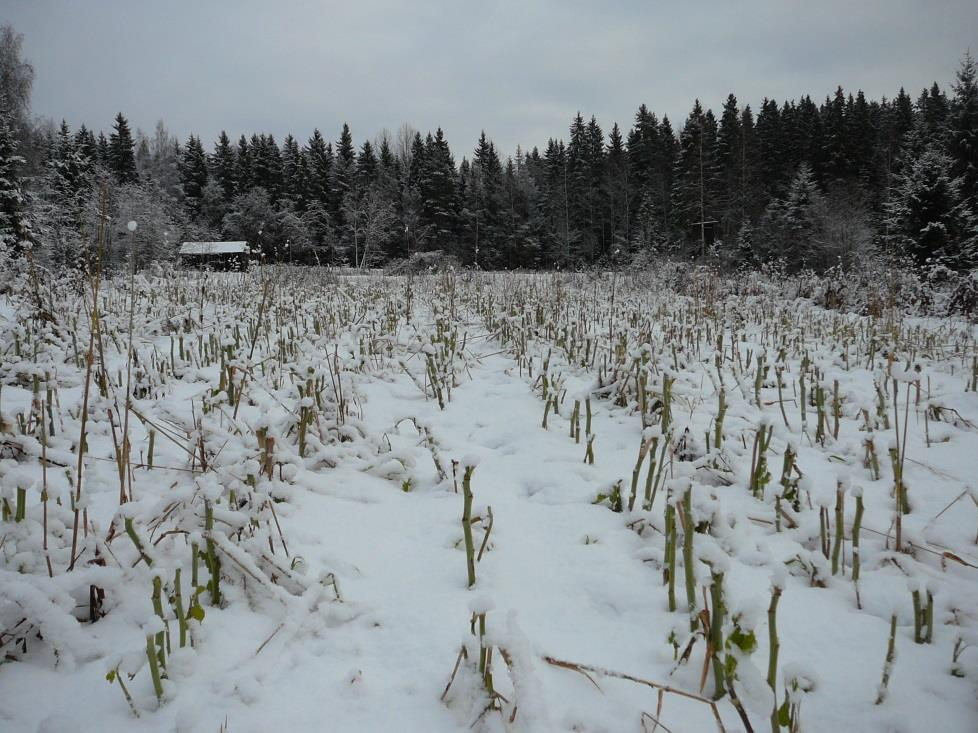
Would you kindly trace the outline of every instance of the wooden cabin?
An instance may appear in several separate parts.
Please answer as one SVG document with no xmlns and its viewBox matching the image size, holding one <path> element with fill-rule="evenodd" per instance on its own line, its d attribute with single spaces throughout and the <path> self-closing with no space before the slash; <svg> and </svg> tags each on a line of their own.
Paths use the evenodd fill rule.
<svg viewBox="0 0 978 733">
<path fill-rule="evenodd" d="M 243 271 L 248 269 L 249 261 L 249 248 L 246 241 L 226 241 L 224 242 L 182 242 L 179 251 L 180 262 L 183 266 L 203 269 L 234 271 Z"/>
</svg>

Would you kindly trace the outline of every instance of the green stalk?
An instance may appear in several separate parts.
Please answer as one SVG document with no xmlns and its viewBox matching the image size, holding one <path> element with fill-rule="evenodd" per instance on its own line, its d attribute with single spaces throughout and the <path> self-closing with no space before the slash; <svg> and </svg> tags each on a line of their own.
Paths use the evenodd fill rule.
<svg viewBox="0 0 978 733">
<path fill-rule="evenodd" d="M 933 594 L 927 589 L 927 605 L 924 614 L 924 621 L 926 630 L 924 639 L 926 643 L 932 643 L 933 639 L 934 615 L 934 603 Z"/>
<path fill-rule="evenodd" d="M 174 604 L 178 622 L 179 630 L 179 644 L 180 648 L 185 648 L 187 641 L 188 626 L 184 609 L 183 602 L 181 584 L 181 568 L 175 569 L 174 588 Z"/>
<path fill-rule="evenodd" d="M 164 617 L 162 605 L 162 584 L 160 576 L 153 577 L 153 587 L 152 600 L 154 611 L 164 624 L 164 629 L 157 633 L 155 641 L 158 651 L 159 663 L 161 668 L 165 670 L 166 664 L 166 654 L 167 650 L 165 626 L 166 622 Z"/>
<path fill-rule="evenodd" d="M 923 615 L 921 605 L 920 590 L 915 588 L 912 592 L 914 623 L 914 641 L 919 644 L 923 643 L 922 628 Z"/>
<path fill-rule="evenodd" d="M 665 550 L 665 559 L 667 570 L 668 596 L 668 605 L 670 613 L 677 609 L 675 588 L 676 570 L 676 549 L 678 537 L 676 518 L 676 509 L 672 498 L 671 491 L 669 491 L 665 513 L 665 535 L 666 539 Z"/>
<path fill-rule="evenodd" d="M 712 581 L 711 590 L 712 612 L 709 632 L 712 649 L 713 658 L 712 662 L 715 688 L 714 693 L 714 700 L 720 699 L 725 693 L 724 676 L 724 666 L 720 656 L 723 649 L 723 626 L 726 610 L 723 599 L 723 587 L 724 573 L 715 571 L 711 568 Z"/>
<path fill-rule="evenodd" d="M 719 402 L 717 415 L 714 428 L 714 449 L 718 452 L 721 450 L 723 434 L 722 428 L 727 406 L 725 396 L 725 392 L 722 388 L 719 392 Z"/>
<path fill-rule="evenodd" d="M 839 570 L 841 552 L 844 536 L 844 502 L 845 490 L 844 485 L 840 482 L 837 488 L 837 497 L 835 509 L 835 534 L 832 555 L 832 574 L 835 575 Z"/>
<path fill-rule="evenodd" d="M 471 525 L 472 519 L 471 514 L 473 498 L 471 487 L 471 479 L 475 466 L 466 466 L 463 477 L 463 510 L 462 519 L 466 556 L 468 584 L 469 589 L 476 584 L 475 563 L 475 551 Z"/>
<path fill-rule="evenodd" d="M 694 568 L 693 537 L 695 528 L 693 522 L 691 501 L 692 489 L 691 485 L 685 490 L 680 518 L 682 522 L 684 535 L 683 540 L 683 555 L 687 602 L 691 631 L 695 631 L 698 625 Z"/>
<path fill-rule="evenodd" d="M 888 690 L 888 686 L 895 660 L 895 647 L 897 620 L 896 614 L 892 614 L 890 622 L 890 629 L 886 656 L 885 660 L 880 688 L 875 703 L 877 705 L 881 704 L 886 698 Z"/>
<path fill-rule="evenodd" d="M 26 514 L 26 489 L 22 487 L 17 487 L 16 492 L 15 522 L 20 522 L 24 521 Z"/>
<path fill-rule="evenodd" d="M 778 636 L 776 615 L 779 601 L 782 594 L 782 588 L 776 585 L 772 589 L 772 595 L 767 614 L 769 629 L 769 656 L 767 676 L 767 682 L 774 698 L 774 702 L 771 717 L 771 725 L 772 733 L 780 733 L 781 728 L 778 715 L 777 692 L 777 673 L 780 644 Z"/>
<path fill-rule="evenodd" d="M 153 564 L 152 560 L 144 550 L 144 545 L 136 532 L 134 527 L 132 518 L 126 518 L 124 521 L 125 531 L 135 546 L 142 560 L 151 568 Z"/>
<path fill-rule="evenodd" d="M 209 500 L 205 504 L 205 540 L 206 552 L 205 561 L 211 575 L 211 579 L 207 586 L 211 597 L 211 605 L 219 607 L 221 603 L 220 580 L 220 561 L 216 552 L 216 544 L 210 536 L 213 530 L 214 521 L 213 516 L 213 508 Z"/>
<path fill-rule="evenodd" d="M 652 442 L 649 451 L 649 464 L 647 472 L 645 484 L 643 510 L 650 511 L 654 502 L 655 495 L 653 483 L 657 462 L 655 457 L 659 441 L 659 436 L 652 437 Z"/>
<path fill-rule="evenodd" d="M 839 435 L 841 412 L 841 404 L 839 390 L 839 384 L 838 380 L 833 380 L 833 407 L 832 407 L 834 423 L 833 424 L 833 439 L 837 440 Z"/>
<path fill-rule="evenodd" d="M 153 635 L 149 634 L 146 638 L 146 652 L 154 689 L 158 702 L 162 703 L 163 691 L 160 672 L 157 656 L 154 649 L 154 640 Z"/>
<path fill-rule="evenodd" d="M 862 493 L 861 488 L 858 493 L 854 492 L 856 497 L 856 510 L 852 530 L 852 577 L 854 582 L 858 582 L 860 573 L 861 562 L 860 553 L 860 534 L 864 508 Z"/>
</svg>

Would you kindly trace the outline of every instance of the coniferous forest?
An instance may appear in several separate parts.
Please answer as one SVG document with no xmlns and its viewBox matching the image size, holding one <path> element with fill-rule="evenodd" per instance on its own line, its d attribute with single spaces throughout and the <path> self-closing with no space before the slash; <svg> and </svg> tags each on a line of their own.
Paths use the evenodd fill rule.
<svg viewBox="0 0 978 733">
<path fill-rule="evenodd" d="M 917 266 L 969 270 L 978 256 L 978 84 L 975 61 L 966 53 L 951 84 L 874 99 L 841 86 L 821 99 L 804 89 L 792 100 L 763 99 L 756 108 L 731 93 L 716 111 L 695 99 L 686 120 L 674 121 L 643 102 L 631 120 L 612 123 L 578 112 L 565 130 L 510 152 L 495 148 L 488 130 L 475 141 L 448 141 L 441 130 L 360 131 L 359 141 L 351 129 L 302 131 L 281 140 L 261 131 L 204 141 L 194 134 L 179 140 L 161 120 L 151 133 L 133 129 L 122 111 L 112 120 L 34 120 L 28 115 L 33 70 L 21 57 L 21 37 L 8 25 L 2 32 L 3 109 L 0 124 L 0 239 L 14 252 L 30 244 L 38 259 L 54 267 L 80 267 L 93 243 L 101 196 L 118 221 L 140 220 L 139 263 L 173 258 L 181 240 L 245 239 L 269 261 L 378 267 L 422 252 L 439 252 L 481 269 L 570 268 L 617 265 L 661 256 L 709 260 L 733 267 L 778 262 L 788 271 L 823 270 L 871 256 L 897 257 Z M 107 231 L 108 261 L 126 232 Z"/>
</svg>

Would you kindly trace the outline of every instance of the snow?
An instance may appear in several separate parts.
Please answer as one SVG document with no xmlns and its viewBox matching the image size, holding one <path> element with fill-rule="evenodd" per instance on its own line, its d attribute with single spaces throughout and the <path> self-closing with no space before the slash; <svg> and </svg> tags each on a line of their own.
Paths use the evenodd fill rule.
<svg viewBox="0 0 978 733">
<path fill-rule="evenodd" d="M 128 298 L 125 280 L 104 283 L 106 350 L 112 391 L 103 399 L 93 384 L 82 496 L 91 524 L 75 568 L 68 572 L 87 327 L 81 316 L 75 335 L 30 321 L 30 298 L 2 300 L 0 484 L 9 503 L 24 486 L 29 497 L 25 522 L 0 521 L 0 633 L 28 616 L 41 636 L 26 635 L 26 652 L 3 636 L 3 652 L 14 660 L 0 665 L 0 730 L 205 731 L 227 730 L 638 731 L 657 707 L 657 691 L 622 674 L 710 698 L 713 674 L 700 690 L 706 643 L 690 634 L 683 561 L 683 494 L 691 491 L 697 608 L 702 611 L 711 568 L 723 574 L 727 636 L 736 623 L 757 635 L 755 652 L 735 651 L 738 691 L 756 730 L 767 730 L 772 697 L 766 681 L 771 590 L 779 587 L 777 702 L 795 682 L 803 730 L 940 730 L 973 733 L 977 717 L 978 648 L 965 648 L 951 676 L 954 643 L 978 639 L 978 508 L 969 479 L 978 471 L 978 396 L 966 390 L 975 333 L 966 323 L 909 321 L 893 327 L 796 303 L 730 296 L 706 312 L 696 299 L 617 275 L 615 328 L 628 340 L 621 381 L 605 341 L 593 366 L 584 366 L 556 325 L 608 339 L 611 280 L 562 275 L 558 303 L 552 276 L 486 275 L 415 277 L 413 314 L 403 312 L 405 280 L 368 276 L 332 282 L 282 279 L 270 268 L 263 274 L 182 274 L 152 283 L 138 297 L 135 338 L 141 385 L 130 419 L 133 500 L 122 505 L 114 445 L 124 416 Z M 864 466 L 864 404 L 880 442 L 896 438 L 876 415 L 874 380 L 885 379 L 885 356 L 868 363 L 866 333 L 885 338 L 903 328 L 896 351 L 929 333 L 960 350 L 914 351 L 933 392 L 961 418 L 930 419 L 930 447 L 924 437 L 927 394 L 909 406 L 905 471 L 912 511 L 903 517 L 903 536 L 914 552 L 895 552 L 890 457 L 879 449 L 880 480 Z M 17 415 L 30 418 L 33 372 L 59 380 L 47 453 L 64 457 L 48 474 L 48 532 L 54 575 L 48 578 L 43 548 L 39 431 L 21 436 Z M 840 383 L 844 396 L 839 438 L 816 442 L 817 411 L 810 403 L 803 428 L 795 389 L 803 353 Z M 214 605 L 206 588 L 199 595 L 204 618 L 188 620 L 191 645 L 181 648 L 174 593 L 177 568 L 184 611 L 193 598 L 191 545 L 220 558 L 222 603 Z M 658 400 L 665 371 L 675 378 L 671 427 L 655 412 L 638 415 L 632 352 L 648 356 L 649 395 Z M 667 693 L 659 718 L 671 731 L 716 731 L 712 713 L 703 703 Z M 642 443 L 657 437 L 667 448 L 652 510 L 641 510 L 647 471 L 660 452 L 645 454 L 634 510 L 627 509 L 633 471 Z M 773 366 L 756 405 L 746 353 L 776 355 L 783 339 L 788 353 L 783 372 L 786 418 L 782 418 Z M 820 545 L 819 507 L 827 508 L 833 538 L 838 485 L 846 487 L 841 571 L 835 574 Z M 775 499 L 787 446 L 797 453 L 799 510 L 786 506 L 781 532 L 775 528 Z M 771 479 L 759 499 L 748 490 L 754 437 L 760 424 L 776 428 L 767 458 Z M 146 636 L 170 630 L 163 703 L 157 705 L 146 657 Z M 666 505 L 677 508 L 676 611 L 669 612 L 664 578 Z M 914 644 L 911 588 L 934 593 L 934 644 Z M 478 672 L 479 636 L 471 632 L 472 616 L 484 614 L 498 708 L 481 715 L 490 700 Z M 476 584 L 468 589 L 460 483 L 471 468 Z M 584 462 L 588 436 L 570 436 L 574 395 L 591 397 L 595 462 Z M 876 705 L 892 614 L 898 615 L 897 656 L 885 703 Z M 546 360 L 564 398 L 544 429 L 541 371 Z M 852 581 L 852 525 L 857 495 L 865 500 L 858 586 Z M 728 401 L 721 448 L 712 444 L 719 385 Z M 716 702 L 727 731 L 744 729 L 728 695 Z M 274 293 L 251 354 L 264 277 Z M 88 621 L 90 587 L 104 588 L 103 619 Z M 55 293 L 60 314 L 82 313 L 77 293 Z M 621 481 L 622 512 L 593 501 Z M 135 719 L 111 671 L 118 668 L 141 716 Z M 148 568 L 125 529 L 128 517 L 153 565 Z M 725 356 L 718 371 L 713 351 L 717 328 L 724 329 Z M 154 610 L 152 578 L 163 581 L 163 619 Z M 442 410 L 433 392 L 429 362 L 445 392 Z M 150 425 L 155 426 L 154 469 L 146 465 Z M 299 454 L 300 415 L 309 413 L 303 453 Z M 237 402 L 228 391 L 227 364 L 234 365 Z M 208 564 L 200 559 L 198 585 L 210 583 Z M 451 679 L 462 644 L 469 652 Z M 453 354 L 444 328 L 458 332 Z"/>
</svg>

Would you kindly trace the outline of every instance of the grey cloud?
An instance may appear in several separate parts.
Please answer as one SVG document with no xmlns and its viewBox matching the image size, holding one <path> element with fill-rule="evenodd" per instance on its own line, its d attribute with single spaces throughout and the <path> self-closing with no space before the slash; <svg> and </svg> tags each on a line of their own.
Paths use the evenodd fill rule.
<svg viewBox="0 0 978 733">
<path fill-rule="evenodd" d="M 197 132 L 209 145 L 223 128 L 233 135 L 266 130 L 280 139 L 289 131 L 303 141 L 316 126 L 334 140 L 343 121 L 349 121 L 358 142 L 405 121 L 424 131 L 442 125 L 457 157 L 469 155 L 482 128 L 504 152 L 545 144 L 547 136 L 563 137 L 574 113 L 595 114 L 607 131 L 616 120 L 626 129 L 643 101 L 679 128 L 695 97 L 717 110 L 729 91 L 756 108 L 764 95 L 782 100 L 810 93 L 818 102 L 839 84 L 850 90 L 863 89 L 870 97 L 891 96 L 903 85 L 913 95 L 934 80 L 947 87 L 962 53 L 978 36 L 978 14 L 970 1 L 913 2 L 909 0 L 717 2 L 684 3 L 622 0 L 600 3 L 575 0 L 399 2 L 186 2 L 153 3 L 95 0 L 85 2 L 7 1 L 0 16 L 25 34 L 25 53 L 36 66 L 34 114 L 107 129 L 116 111 L 123 111 L 133 124 L 149 131 L 160 117 L 181 137 Z"/>
</svg>

